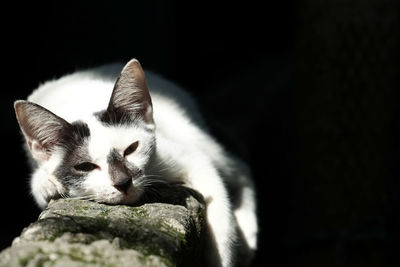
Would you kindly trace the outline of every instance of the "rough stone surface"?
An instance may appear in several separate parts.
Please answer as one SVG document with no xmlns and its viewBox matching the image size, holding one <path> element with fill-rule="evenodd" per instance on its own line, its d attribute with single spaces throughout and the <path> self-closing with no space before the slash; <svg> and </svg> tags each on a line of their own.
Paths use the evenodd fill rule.
<svg viewBox="0 0 400 267">
<path fill-rule="evenodd" d="M 0 266 L 183 266 L 188 265 L 192 266 L 197 262 L 201 264 L 201 257 L 204 245 L 204 204 L 192 196 L 187 196 L 183 202 L 184 206 L 162 203 L 150 203 L 135 207 L 122 205 L 111 206 L 83 200 L 62 199 L 51 202 L 46 210 L 41 213 L 38 220 L 23 230 L 22 234 L 15 239 L 11 247 L 4 250 L 0 255 Z"/>
</svg>

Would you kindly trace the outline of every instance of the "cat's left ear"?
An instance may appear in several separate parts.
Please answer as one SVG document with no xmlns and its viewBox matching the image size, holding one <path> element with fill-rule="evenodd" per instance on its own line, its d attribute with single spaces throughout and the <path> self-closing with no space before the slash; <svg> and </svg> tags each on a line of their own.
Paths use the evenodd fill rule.
<svg viewBox="0 0 400 267">
<path fill-rule="evenodd" d="M 116 114 L 116 118 L 125 119 L 141 118 L 148 124 L 153 124 L 152 102 L 147 85 L 144 72 L 140 64 L 136 59 L 133 59 L 127 63 L 120 74 L 113 90 L 107 111 L 110 114 Z"/>
<path fill-rule="evenodd" d="M 34 159 L 39 163 L 46 161 L 50 158 L 54 148 L 60 144 L 62 133 L 70 129 L 70 124 L 50 111 L 39 105 L 28 101 L 19 100 L 14 103 L 14 106 L 18 122 L 26 140 L 30 151 Z"/>
</svg>

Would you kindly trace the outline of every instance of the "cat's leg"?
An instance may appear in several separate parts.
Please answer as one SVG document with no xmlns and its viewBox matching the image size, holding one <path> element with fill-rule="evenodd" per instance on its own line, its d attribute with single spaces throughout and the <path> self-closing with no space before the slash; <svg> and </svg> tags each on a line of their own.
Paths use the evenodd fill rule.
<svg viewBox="0 0 400 267">
<path fill-rule="evenodd" d="M 218 252 L 219 261 L 222 267 L 232 266 L 232 256 L 233 245 L 237 238 L 237 233 L 235 227 L 234 219 L 227 191 L 222 179 L 212 164 L 204 160 L 201 165 L 198 160 L 196 166 L 191 167 L 188 174 L 190 182 L 194 189 L 200 192 L 206 200 L 207 206 L 207 220 L 210 233 L 213 235 Z"/>
<path fill-rule="evenodd" d="M 257 248 L 257 244 L 258 226 L 256 208 L 256 194 L 254 188 L 254 184 L 251 178 L 251 175 L 247 165 L 239 159 L 229 156 L 230 157 L 220 158 L 216 162 L 219 167 L 219 172 L 223 174 L 225 181 L 231 193 L 230 194 L 235 218 L 244 240 L 239 240 L 242 242 L 246 242 L 244 248 L 250 249 L 248 253 L 250 257 Z"/>
<path fill-rule="evenodd" d="M 252 252 L 256 251 L 257 246 L 257 242 L 258 226 L 256 212 L 256 203 L 254 190 L 252 186 L 246 185 L 241 188 L 237 206 L 235 207 L 234 214 L 239 228 L 243 234 L 248 247 L 249 247 Z"/>
<path fill-rule="evenodd" d="M 39 207 L 42 209 L 46 208 L 47 205 L 50 199 L 54 198 L 60 195 L 64 190 L 64 189 L 60 182 L 56 179 L 54 175 L 48 173 L 42 168 L 38 168 L 33 174 L 31 180 L 31 193 L 35 199 Z"/>
</svg>

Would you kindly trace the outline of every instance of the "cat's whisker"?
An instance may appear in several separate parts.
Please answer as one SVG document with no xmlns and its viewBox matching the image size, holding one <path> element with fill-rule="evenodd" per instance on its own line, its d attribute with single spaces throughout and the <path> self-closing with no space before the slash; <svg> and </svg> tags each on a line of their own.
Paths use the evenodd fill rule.
<svg viewBox="0 0 400 267">
<path fill-rule="evenodd" d="M 154 164 L 156 165 L 154 166 L 169 165 L 170 165 L 168 161 L 169 161 L 171 160 L 165 158 L 165 159 L 160 160 Z"/>
<path fill-rule="evenodd" d="M 167 183 L 163 178 L 162 180 L 162 176 L 156 175 L 145 175 L 135 180 L 135 184 L 137 185 L 144 186 L 151 184 L 158 183 Z"/>
<path fill-rule="evenodd" d="M 77 196 L 71 197 L 67 197 L 68 199 L 79 200 L 86 200 L 95 201 L 96 199 L 96 195 L 94 194 L 86 194 L 84 195 Z"/>
<path fill-rule="evenodd" d="M 163 176 L 154 174 L 150 174 L 148 175 L 147 175 L 142 176 L 146 178 L 149 177 L 160 177 L 160 178 Z"/>
<path fill-rule="evenodd" d="M 156 179 L 146 179 L 141 182 L 142 187 L 143 186 L 146 187 L 160 185 L 164 185 L 169 184 L 165 181 Z"/>
<path fill-rule="evenodd" d="M 159 172 L 161 173 L 175 168 L 176 164 L 172 161 L 169 159 L 162 159 L 164 160 L 160 160 L 160 162 L 158 162 L 154 163 L 155 169 Z M 161 168 L 161 169 L 158 168 L 162 167 Z"/>
<path fill-rule="evenodd" d="M 165 167 L 157 171 L 162 172 L 164 172 L 168 170 L 170 170 L 174 168 L 172 165 L 166 165 Z"/>
</svg>

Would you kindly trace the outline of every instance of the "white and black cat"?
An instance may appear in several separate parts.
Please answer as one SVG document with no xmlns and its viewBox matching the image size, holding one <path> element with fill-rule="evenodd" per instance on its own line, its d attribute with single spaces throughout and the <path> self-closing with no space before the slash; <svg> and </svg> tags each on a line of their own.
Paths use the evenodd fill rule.
<svg viewBox="0 0 400 267">
<path fill-rule="evenodd" d="M 195 104 L 188 94 L 175 85 L 149 72 L 145 77 L 143 69 L 137 60 L 133 59 L 124 66 L 113 64 L 90 70 L 77 72 L 43 84 L 28 97 L 28 101 L 19 100 L 14 103 L 18 121 L 35 164 L 31 180 L 31 191 L 40 208 L 45 208 L 50 199 L 61 197 L 82 198 L 110 204 L 134 204 L 146 191 L 146 187 L 156 179 L 162 179 L 167 182 L 180 182 L 202 194 L 207 203 L 207 219 L 209 228 L 215 239 L 219 265 L 224 266 L 236 265 L 235 260 L 238 247 L 246 247 L 251 251 L 256 250 L 258 228 L 256 214 L 255 194 L 248 170 L 244 164 L 231 156 L 207 133 Z"/>
</svg>

